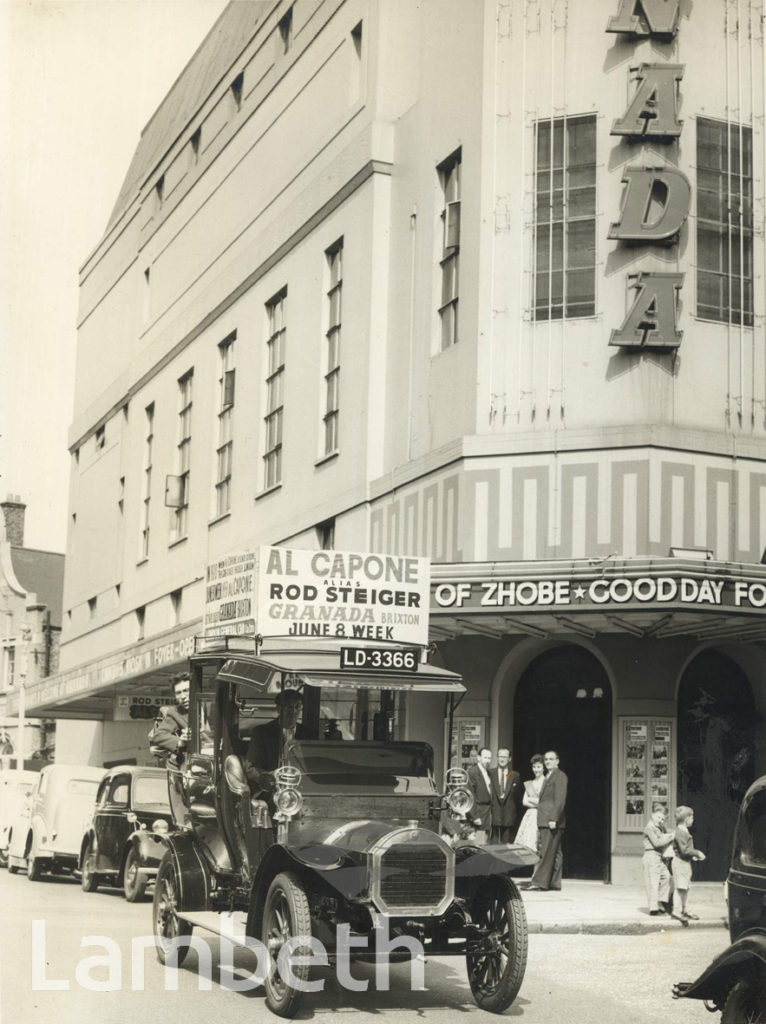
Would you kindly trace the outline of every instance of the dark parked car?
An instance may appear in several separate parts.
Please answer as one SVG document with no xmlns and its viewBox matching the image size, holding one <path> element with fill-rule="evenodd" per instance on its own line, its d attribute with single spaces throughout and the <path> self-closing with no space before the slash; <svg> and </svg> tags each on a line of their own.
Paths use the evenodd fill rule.
<svg viewBox="0 0 766 1024">
<path fill-rule="evenodd" d="M 735 833 L 731 865 L 727 880 L 729 926 L 731 945 L 712 962 L 695 982 L 676 984 L 674 992 L 677 996 L 705 1000 L 709 1008 L 722 1011 L 722 1024 L 766 1024 L 766 775 L 750 787 L 742 802 Z"/>
<path fill-rule="evenodd" d="M 122 886 L 127 900 L 133 902 L 141 899 L 149 882 L 153 880 L 165 849 L 162 837 L 168 831 L 171 817 L 168 799 L 167 774 L 164 768 L 120 766 L 110 769 L 100 784 L 93 813 L 82 840 L 79 864 L 82 888 L 89 893 L 95 891 L 101 882 Z"/>
<path fill-rule="evenodd" d="M 296 1015 L 303 992 L 291 981 L 307 978 L 308 966 L 298 964 L 286 978 L 273 965 L 289 939 L 308 935 L 321 942 L 331 964 L 337 956 L 336 936 L 345 925 L 368 960 L 383 922 L 392 937 L 417 939 L 426 954 L 464 956 L 474 1000 L 484 1009 L 500 1013 L 512 1003 L 523 981 L 527 954 L 527 927 L 523 903 L 510 873 L 536 862 L 536 856 L 524 847 L 479 846 L 440 835 L 440 818 L 445 805 L 464 813 L 473 801 L 459 769 L 443 795 L 434 782 L 432 748 L 426 743 L 403 738 L 407 714 L 411 736 L 431 707 L 440 723 L 451 694 L 464 691 L 459 675 L 422 663 L 418 651 L 384 650 L 385 658 L 342 652 L 336 644 L 260 649 L 251 638 L 248 652 L 236 652 L 234 638 L 201 645 L 191 660 L 191 745 L 180 771 L 169 768 L 171 801 L 175 822 L 155 885 L 153 918 L 161 963 L 183 960 L 193 926 L 221 934 L 231 910 L 237 912 L 246 935 L 263 943 L 272 964 L 265 981 L 267 1006 L 283 1017 Z M 272 790 L 251 792 L 243 763 L 252 727 L 276 716 L 275 696 L 291 688 L 304 696 L 300 737 L 286 741 Z M 387 664 L 387 670 L 359 668 L 361 663 Z"/>
</svg>

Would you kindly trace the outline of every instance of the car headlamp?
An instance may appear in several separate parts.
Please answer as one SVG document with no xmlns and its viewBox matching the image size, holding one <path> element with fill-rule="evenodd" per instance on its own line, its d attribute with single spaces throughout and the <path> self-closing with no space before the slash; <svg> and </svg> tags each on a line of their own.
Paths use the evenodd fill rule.
<svg viewBox="0 0 766 1024">
<path fill-rule="evenodd" d="M 300 792 L 295 789 L 283 789 L 276 792 L 274 799 L 276 808 L 279 813 L 286 818 L 291 818 L 298 814 L 303 805 L 303 798 Z"/>
<path fill-rule="evenodd" d="M 275 773 L 276 789 L 274 795 L 274 803 L 278 814 L 284 820 L 288 820 L 299 813 L 303 805 L 303 798 L 298 789 L 301 778 L 301 771 L 294 766 L 284 765 L 277 769 Z"/>
<path fill-rule="evenodd" d="M 446 783 L 447 791 L 444 797 L 452 813 L 458 816 L 464 816 L 470 811 L 474 803 L 474 798 L 469 784 L 468 773 L 464 768 L 455 767 L 447 770 L 446 777 Z"/>
</svg>

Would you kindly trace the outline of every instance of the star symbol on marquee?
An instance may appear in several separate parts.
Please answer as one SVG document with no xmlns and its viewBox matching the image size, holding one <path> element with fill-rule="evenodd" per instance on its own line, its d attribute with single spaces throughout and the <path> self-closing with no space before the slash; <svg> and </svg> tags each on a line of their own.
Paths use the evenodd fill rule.
<svg viewBox="0 0 766 1024">
<path fill-rule="evenodd" d="M 583 587 L 578 585 L 573 592 L 575 598 L 579 601 L 584 600 L 585 596 L 585 591 Z"/>
</svg>

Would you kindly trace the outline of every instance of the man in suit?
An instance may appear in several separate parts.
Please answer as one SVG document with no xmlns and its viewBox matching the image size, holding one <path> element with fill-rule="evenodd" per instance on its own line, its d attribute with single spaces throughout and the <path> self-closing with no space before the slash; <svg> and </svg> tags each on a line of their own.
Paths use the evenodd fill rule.
<svg viewBox="0 0 766 1024">
<path fill-rule="evenodd" d="M 530 890 L 561 890 L 561 885 L 563 858 L 561 848 L 566 821 L 565 810 L 568 782 L 567 777 L 559 767 L 559 759 L 556 751 L 547 751 L 543 757 L 547 773 L 540 795 L 537 813 L 540 859 L 529 883 L 521 887 Z"/>
<path fill-rule="evenodd" d="M 510 752 L 508 748 L 500 748 L 497 753 L 497 767 L 490 770 L 492 803 L 491 807 L 491 841 L 499 843 L 512 843 L 518 827 L 519 812 L 523 789 L 519 774 L 510 768 Z"/>
<path fill-rule="evenodd" d="M 480 749 L 478 762 L 468 769 L 468 777 L 474 797 L 474 804 L 470 812 L 473 826 L 476 830 L 476 842 L 481 845 L 486 844 L 490 836 L 491 828 L 492 789 L 489 768 L 491 761 L 491 751 L 487 747 Z"/>
<path fill-rule="evenodd" d="M 278 717 L 253 729 L 244 762 L 245 772 L 254 795 L 263 794 L 269 798 L 275 787 L 274 771 L 281 765 L 286 744 L 294 738 L 301 739 L 310 738 L 305 727 L 298 722 L 303 706 L 303 696 L 298 690 L 285 690 L 278 694 L 275 701 L 278 712 Z"/>
</svg>

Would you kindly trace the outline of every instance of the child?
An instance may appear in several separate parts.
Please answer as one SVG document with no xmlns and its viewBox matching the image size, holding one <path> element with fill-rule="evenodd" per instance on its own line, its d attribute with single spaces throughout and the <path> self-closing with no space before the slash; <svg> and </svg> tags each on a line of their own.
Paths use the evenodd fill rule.
<svg viewBox="0 0 766 1024">
<path fill-rule="evenodd" d="M 693 810 L 687 806 L 680 806 L 675 811 L 676 827 L 673 844 L 674 849 L 673 866 L 673 879 L 680 903 L 680 912 L 674 915 L 684 922 L 691 920 L 698 920 L 698 916 L 688 912 L 686 906 L 692 873 L 692 861 L 697 860 L 701 861 L 705 859 L 705 854 L 694 848 L 689 830 L 694 820 Z"/>
<path fill-rule="evenodd" d="M 650 916 L 655 916 L 671 912 L 670 901 L 670 873 L 663 857 L 664 850 L 674 839 L 673 833 L 665 831 L 665 808 L 661 803 L 653 804 L 651 817 L 643 831 L 643 867 Z"/>
</svg>

